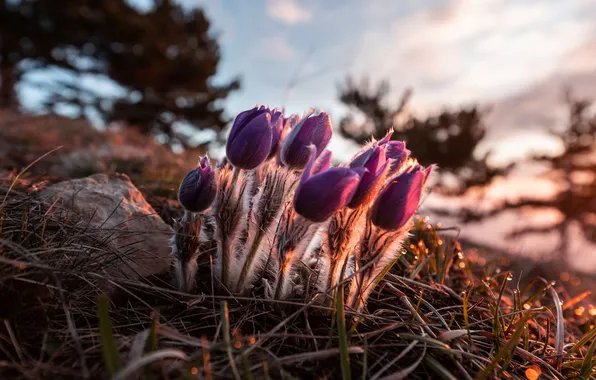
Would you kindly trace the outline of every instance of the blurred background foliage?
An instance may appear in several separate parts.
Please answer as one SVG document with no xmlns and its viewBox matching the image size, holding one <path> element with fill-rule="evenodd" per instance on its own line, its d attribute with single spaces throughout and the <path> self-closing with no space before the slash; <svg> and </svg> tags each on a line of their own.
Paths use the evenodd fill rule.
<svg viewBox="0 0 596 380">
<path fill-rule="evenodd" d="M 231 92 L 239 88 L 239 80 L 218 84 L 212 83 L 220 60 L 219 46 L 213 35 L 210 23 L 201 9 L 184 10 L 179 4 L 169 0 L 158 0 L 149 11 L 141 11 L 123 0 L 50 0 L 16 1 L 0 0 L 0 66 L 1 74 L 0 107 L 4 108 L 16 106 L 15 86 L 27 77 L 28 72 L 49 67 L 66 71 L 71 75 L 69 80 L 53 80 L 50 89 L 46 83 L 40 84 L 50 93 L 41 106 L 43 111 L 51 113 L 61 106 L 68 106 L 76 115 L 96 115 L 105 123 L 118 121 L 137 128 L 146 133 L 158 134 L 167 141 L 186 145 L 188 140 L 177 135 L 175 124 L 182 123 L 195 129 L 221 131 L 229 120 L 224 117 L 221 101 Z M 119 96 L 103 96 L 92 87 L 83 85 L 79 78 L 84 75 L 106 76 L 120 88 Z"/>
</svg>

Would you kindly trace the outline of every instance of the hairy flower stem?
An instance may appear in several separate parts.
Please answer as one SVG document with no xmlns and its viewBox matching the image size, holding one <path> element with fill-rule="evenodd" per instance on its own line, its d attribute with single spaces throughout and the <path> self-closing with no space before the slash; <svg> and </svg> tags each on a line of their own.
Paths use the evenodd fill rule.
<svg viewBox="0 0 596 380">
<path fill-rule="evenodd" d="M 224 286 L 227 284 L 227 269 L 229 265 L 229 256 L 227 244 L 227 239 L 226 239 L 222 237 L 219 246 L 220 244 L 221 269 L 220 277 L 221 281 L 221 285 Z"/>
<path fill-rule="evenodd" d="M 360 208 L 355 210 L 343 210 L 334 215 L 329 225 L 327 236 L 327 250 L 329 251 L 330 263 L 330 275 L 327 284 L 327 289 L 334 289 L 331 298 L 334 298 L 335 289 L 343 280 L 348 269 L 348 263 L 351 255 L 360 237 L 357 224 L 360 220 L 363 211 Z"/>
<path fill-rule="evenodd" d="M 199 239 L 203 217 L 199 214 L 192 214 L 186 209 L 183 216 L 176 224 L 176 233 L 171 242 L 173 250 L 174 261 L 172 262 L 174 273 L 174 280 L 177 288 L 188 292 L 192 290 L 195 284 L 195 277 L 197 270 L 197 259 L 199 246 L 200 244 Z"/>
<path fill-rule="evenodd" d="M 307 251 L 309 246 L 317 232 L 324 224 L 311 222 L 294 213 L 292 209 L 286 214 L 287 226 L 278 243 L 278 255 L 280 259 L 280 267 L 274 294 L 274 299 L 286 299 L 292 292 L 292 275 L 297 273 L 299 264 Z"/>
<path fill-rule="evenodd" d="M 350 284 L 350 288 L 347 302 L 354 310 L 361 311 L 366 304 L 368 298 L 379 282 L 391 268 L 400 255 L 399 248 L 408 231 L 406 230 L 392 231 L 385 231 L 372 226 L 367 222 L 365 236 L 357 254 L 355 274 Z"/>
<path fill-rule="evenodd" d="M 337 258 L 337 260 L 331 263 L 332 268 L 331 275 L 328 282 L 328 289 L 332 289 L 331 298 L 334 299 L 337 289 L 333 289 L 339 286 L 343 286 L 343 281 L 347 267 L 349 255 L 350 252 L 348 250 L 344 250 Z"/>
<path fill-rule="evenodd" d="M 251 267 L 254 259 L 257 252 L 258 247 L 264 235 L 260 229 L 259 229 L 256 235 L 246 256 L 244 264 L 240 273 L 238 281 L 236 287 L 236 292 L 241 293 L 244 287 L 244 283 Z"/>
<path fill-rule="evenodd" d="M 365 229 L 364 235 L 356 252 L 355 269 L 355 274 L 351 281 L 350 286 L 347 303 L 355 310 L 360 307 L 360 303 L 364 304 L 371 290 L 367 292 L 370 287 L 370 275 L 375 272 L 374 267 L 376 267 L 386 248 L 385 244 L 387 243 L 386 234 L 377 235 L 378 231 L 371 223 L 367 223 Z"/>
<path fill-rule="evenodd" d="M 235 289 L 237 293 L 242 293 L 248 290 L 258 277 L 258 273 L 262 270 L 267 271 L 267 267 L 270 257 L 266 257 L 266 251 L 271 252 L 271 244 L 279 231 L 280 219 L 283 213 L 284 200 L 295 184 L 292 173 L 286 170 L 273 168 L 266 172 L 262 171 L 258 180 L 252 181 L 257 184 L 250 206 L 251 210 L 248 214 L 245 230 L 248 237 L 246 249 L 241 250 L 242 254 L 238 256 L 242 261 L 242 268 L 236 272 L 238 280 Z"/>
<path fill-rule="evenodd" d="M 221 233 L 218 245 L 221 261 L 220 278 L 222 286 L 228 286 L 228 271 L 230 264 L 230 242 L 228 241 L 229 233 Z M 230 202 L 233 197 L 233 190 L 241 172 L 239 168 L 234 167 L 232 170 L 232 177 L 230 182 L 228 183 L 230 191 L 226 195 L 224 202 L 227 207 L 227 203 Z M 239 194 L 235 200 L 236 205 L 231 206 L 235 209 L 237 209 L 242 201 L 242 194 L 245 187 L 242 187 Z M 220 226 L 220 230 L 224 230 L 223 226 L 226 221 L 220 216 L 218 221 Z M 232 226 L 233 229 L 236 226 Z"/>
<path fill-rule="evenodd" d="M 276 288 L 274 294 L 273 299 L 281 299 L 282 289 L 286 286 L 286 283 L 289 279 L 288 273 L 290 269 L 292 260 L 293 252 L 287 252 L 286 254 L 288 259 L 286 260 L 279 273 L 279 277 Z"/>
</svg>

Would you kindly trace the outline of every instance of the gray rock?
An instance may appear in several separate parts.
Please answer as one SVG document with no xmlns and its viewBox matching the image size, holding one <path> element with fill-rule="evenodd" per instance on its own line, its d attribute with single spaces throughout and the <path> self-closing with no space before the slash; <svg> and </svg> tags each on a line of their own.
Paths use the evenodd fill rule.
<svg viewBox="0 0 596 380">
<path fill-rule="evenodd" d="M 52 208 L 51 212 L 65 214 L 70 222 L 76 222 L 92 233 L 100 234 L 105 240 L 107 249 L 89 249 L 84 254 L 89 255 L 89 261 L 96 270 L 92 271 L 120 278 L 136 279 L 168 271 L 170 263 L 168 240 L 174 232 L 158 215 L 126 175 L 120 174 L 109 175 L 105 174 L 97 174 L 88 177 L 61 182 L 39 192 L 39 197 L 47 206 Z"/>
</svg>

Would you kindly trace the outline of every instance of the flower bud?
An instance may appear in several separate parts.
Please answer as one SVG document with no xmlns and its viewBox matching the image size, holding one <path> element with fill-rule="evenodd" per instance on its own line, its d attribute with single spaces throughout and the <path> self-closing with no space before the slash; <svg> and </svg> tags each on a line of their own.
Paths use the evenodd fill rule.
<svg viewBox="0 0 596 380">
<path fill-rule="evenodd" d="M 329 115 L 323 112 L 315 116 L 310 115 L 302 119 L 290 132 L 285 139 L 280 153 L 280 157 L 283 164 L 292 169 L 301 169 L 305 167 L 309 159 L 310 152 L 308 146 L 312 144 L 315 146 L 317 155 L 321 153 L 330 141 L 332 134 L 332 127 Z"/>
<path fill-rule="evenodd" d="M 372 223 L 377 226 L 387 230 L 397 230 L 405 226 L 418 209 L 423 189 L 427 179 L 432 169 L 432 166 L 424 170 L 419 164 L 415 163 L 407 169 L 390 180 L 381 191 L 374 203 L 371 216 Z"/>
<path fill-rule="evenodd" d="M 327 219 L 350 202 L 357 188 L 360 181 L 360 177 L 364 170 L 360 168 L 355 170 L 344 167 L 331 168 L 312 175 L 313 164 L 316 156 L 315 148 L 312 145 L 306 148 L 310 151 L 310 157 L 306 167 L 302 175 L 294 197 L 294 207 L 297 213 L 305 218 L 315 222 L 321 222 Z"/>
<path fill-rule="evenodd" d="M 300 116 L 294 114 L 287 118 L 283 117 L 283 127 L 281 133 L 279 146 L 283 146 L 284 142 L 285 142 L 287 137 L 294 128 L 300 120 Z M 276 158 L 276 162 L 278 166 L 283 167 L 285 166 L 281 160 L 281 154 L 277 154 Z"/>
<path fill-rule="evenodd" d="M 329 169 L 331 165 L 332 152 L 326 149 L 318 156 L 318 157 L 315 161 L 311 170 L 311 174 L 313 175 L 325 170 Z"/>
<path fill-rule="evenodd" d="M 189 211 L 194 212 L 200 212 L 205 210 L 210 207 L 216 195 L 216 186 L 214 178 L 214 173 L 211 167 L 208 157 L 205 156 L 201 158 L 198 166 L 186 174 L 179 188 L 178 197 L 180 204 Z"/>
<path fill-rule="evenodd" d="M 406 148 L 405 142 L 394 140 L 386 143 L 385 148 L 387 158 L 390 162 L 390 170 L 392 171 L 401 168 L 408 158 L 411 152 Z"/>
<path fill-rule="evenodd" d="M 284 127 L 284 119 L 280 111 L 273 110 L 271 118 L 272 140 L 270 154 L 269 152 L 268 159 L 274 157 L 278 153 L 282 136 L 282 134 Z"/>
<path fill-rule="evenodd" d="M 386 158 L 389 163 L 389 171 L 392 172 L 402 167 L 408 158 L 411 152 L 407 149 L 404 142 L 396 140 L 391 140 L 391 137 L 394 131 L 389 130 L 385 136 L 380 140 L 376 142 L 378 146 L 382 146 L 385 150 Z"/>
<path fill-rule="evenodd" d="M 351 208 L 357 208 L 368 200 L 371 191 L 383 176 L 387 165 L 385 149 L 374 143 L 370 147 L 366 147 L 365 150 L 355 157 L 350 163 L 350 168 L 362 168 L 366 169 L 362 177 L 358 187 L 352 199 L 348 205 Z"/>
<path fill-rule="evenodd" d="M 229 136 L 226 147 L 226 155 L 229 161 L 233 166 L 244 169 L 249 170 L 256 168 L 266 160 L 271 150 L 273 134 L 271 124 L 272 116 L 270 110 L 262 106 L 241 113 L 236 117 Z"/>
</svg>

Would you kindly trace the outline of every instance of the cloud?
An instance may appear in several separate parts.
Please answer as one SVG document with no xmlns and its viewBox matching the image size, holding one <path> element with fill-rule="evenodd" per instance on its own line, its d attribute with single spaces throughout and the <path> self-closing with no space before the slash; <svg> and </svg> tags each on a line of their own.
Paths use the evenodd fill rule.
<svg viewBox="0 0 596 380">
<path fill-rule="evenodd" d="M 586 98 L 596 101 L 596 40 L 591 40 L 573 50 L 559 60 L 560 64 L 552 74 L 537 82 L 530 85 L 518 92 L 500 99 L 494 103 L 493 110 L 488 118 L 489 123 L 496 125 L 500 129 L 522 128 L 529 129 L 541 129 L 561 127 L 567 115 L 567 107 L 564 101 L 564 92 L 567 88 L 571 89 L 573 96 L 580 98 Z"/>
<path fill-rule="evenodd" d="M 545 133 L 550 129 L 560 130 L 566 126 L 568 115 L 568 107 L 565 102 L 564 91 L 570 89 L 574 97 L 596 101 L 596 40 L 591 40 L 576 48 L 560 59 L 557 68 L 549 75 L 539 81 L 529 84 L 521 90 L 496 100 L 491 104 L 492 108 L 486 119 L 487 124 L 491 127 L 486 145 L 494 149 L 493 162 L 497 164 L 504 163 L 523 158 L 529 151 L 544 153 L 556 153 L 561 149 L 560 141 Z"/>
<path fill-rule="evenodd" d="M 278 34 L 276 35 L 268 36 L 262 38 L 259 44 L 260 48 L 257 50 L 261 56 L 271 60 L 277 61 L 281 61 L 290 59 L 295 57 L 296 53 L 294 49 L 290 43 L 286 39 L 286 38 Z"/>
<path fill-rule="evenodd" d="M 592 72 L 596 72 L 596 39 L 593 39 L 573 50 L 562 61 L 560 69 L 565 72 L 571 73 Z"/>
<path fill-rule="evenodd" d="M 306 9 L 302 7 L 294 0 L 267 0 L 266 7 L 267 15 L 272 19 L 288 25 L 294 25 L 308 21 L 312 18 L 312 14 Z"/>
<path fill-rule="evenodd" d="M 390 78 L 396 86 L 413 86 L 415 93 L 414 101 L 423 107 L 448 103 L 454 105 L 476 101 L 490 101 L 520 90 L 529 84 L 546 78 L 556 70 L 560 58 L 589 39 L 595 33 L 593 19 L 596 14 L 596 6 L 587 7 L 585 3 L 577 0 L 566 2 L 553 1 L 535 2 L 523 2 L 511 0 L 458 0 L 437 6 L 425 6 L 416 11 L 393 20 L 389 29 L 381 27 L 363 32 L 360 43 L 359 59 L 355 66 L 357 73 L 372 74 L 374 79 Z"/>
</svg>

